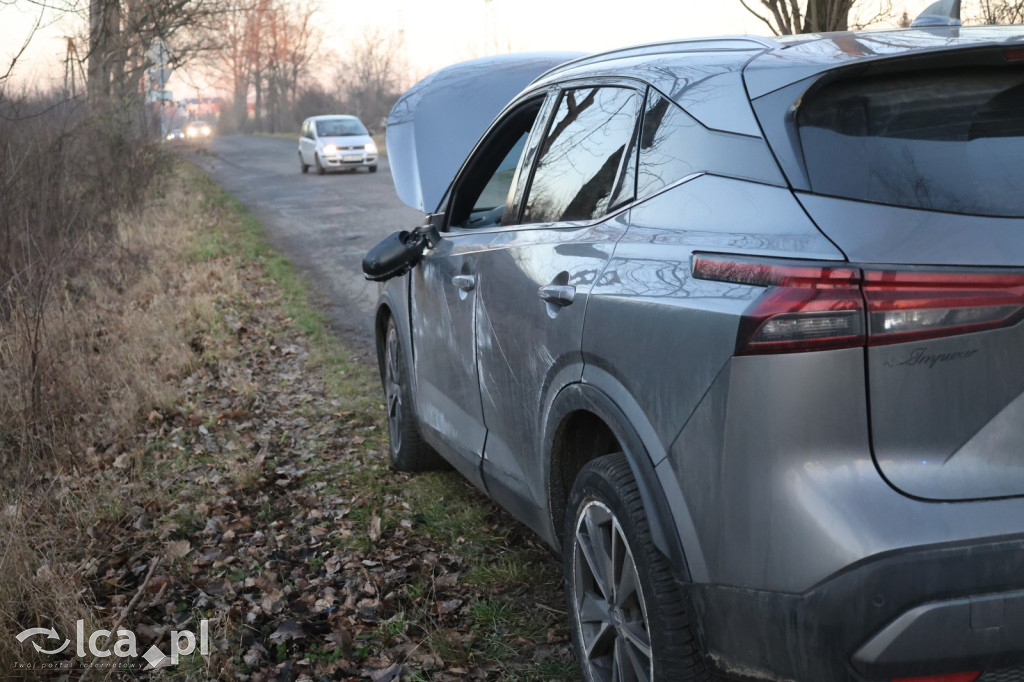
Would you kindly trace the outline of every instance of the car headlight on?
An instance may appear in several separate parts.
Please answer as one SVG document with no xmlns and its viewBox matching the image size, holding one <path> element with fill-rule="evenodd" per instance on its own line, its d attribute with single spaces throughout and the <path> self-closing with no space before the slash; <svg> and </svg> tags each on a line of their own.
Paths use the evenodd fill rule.
<svg viewBox="0 0 1024 682">
<path fill-rule="evenodd" d="M 378 149 L 374 141 L 370 140 L 364 147 L 367 154 L 375 155 L 378 153 Z"/>
<path fill-rule="evenodd" d="M 333 155 L 337 154 L 338 150 L 337 145 L 333 144 L 327 144 L 323 146 L 322 151 L 324 155 Z"/>
<path fill-rule="evenodd" d="M 211 134 L 211 128 L 208 126 L 203 126 L 201 130 L 203 136 L 208 136 Z"/>
</svg>

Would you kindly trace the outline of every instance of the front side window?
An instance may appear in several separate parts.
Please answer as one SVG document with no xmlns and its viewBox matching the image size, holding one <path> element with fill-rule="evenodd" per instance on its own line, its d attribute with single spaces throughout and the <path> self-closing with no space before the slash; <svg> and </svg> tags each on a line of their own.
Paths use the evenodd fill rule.
<svg viewBox="0 0 1024 682">
<path fill-rule="evenodd" d="M 625 194 L 628 201 L 632 196 L 632 179 L 628 180 L 629 188 L 624 194 L 616 182 L 622 183 L 620 170 L 635 133 L 637 112 L 641 101 L 640 95 L 632 89 L 619 87 L 599 87 L 568 90 L 562 93 L 556 111 L 538 155 L 538 161 L 524 211 L 523 222 L 532 223 L 590 220 L 600 218 L 612 207 L 612 196 L 616 202 Z"/>
<path fill-rule="evenodd" d="M 459 228 L 476 229 L 501 225 L 514 188 L 517 171 L 522 164 L 531 130 L 543 103 L 543 98 L 538 98 L 523 105 L 497 125 L 463 173 L 454 192 L 450 217 L 450 226 Z"/>
</svg>

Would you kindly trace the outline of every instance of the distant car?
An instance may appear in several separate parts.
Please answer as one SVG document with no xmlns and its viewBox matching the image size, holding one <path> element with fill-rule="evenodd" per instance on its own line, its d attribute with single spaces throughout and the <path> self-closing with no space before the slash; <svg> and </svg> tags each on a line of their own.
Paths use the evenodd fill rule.
<svg viewBox="0 0 1024 682">
<path fill-rule="evenodd" d="M 206 139 L 211 137 L 212 133 L 212 129 L 210 125 L 204 121 L 195 121 L 190 123 L 186 126 L 185 133 L 187 139 L 191 140 Z"/>
<path fill-rule="evenodd" d="M 307 118 L 302 125 L 298 149 L 301 172 L 305 173 L 313 166 L 320 175 L 331 169 L 354 169 L 365 167 L 372 173 L 377 171 L 378 150 L 367 129 L 357 117 L 348 115 L 325 115 Z"/>
<path fill-rule="evenodd" d="M 185 134 L 183 130 L 179 128 L 175 128 L 168 132 L 165 138 L 167 142 L 179 142 L 185 140 Z"/>
<path fill-rule="evenodd" d="M 364 272 L 385 281 L 374 320 L 393 465 L 402 471 L 429 468 L 443 458 L 563 553 L 570 631 L 585 681 L 744 679 L 808 682 L 989 682 L 1024 679 L 1024 164 L 1024 26 L 962 27 L 950 26 L 786 37 L 699 39 L 635 47 L 565 62 L 566 55 L 504 55 L 448 67 L 422 81 L 398 101 L 388 122 L 389 165 L 400 199 L 427 214 L 421 228 L 392 235 L 366 255 Z"/>
</svg>

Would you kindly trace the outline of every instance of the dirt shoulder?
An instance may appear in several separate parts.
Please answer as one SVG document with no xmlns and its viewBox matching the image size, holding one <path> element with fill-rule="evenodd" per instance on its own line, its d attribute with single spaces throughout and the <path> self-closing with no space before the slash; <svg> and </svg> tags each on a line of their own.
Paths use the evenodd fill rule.
<svg viewBox="0 0 1024 682">
<path fill-rule="evenodd" d="M 164 200 L 171 202 L 178 236 L 162 242 L 164 261 L 179 268 L 153 273 L 177 311 L 172 344 L 182 355 L 173 364 L 152 364 L 163 397 L 135 405 L 134 427 L 89 444 L 71 464 L 36 476 L 16 497 L 6 497 L 5 529 L 21 534 L 6 545 L 3 568 L 19 567 L 7 588 L 36 591 L 3 613 L 0 671 L 15 679 L 39 679 L 39 664 L 67 664 L 70 679 L 136 676 L 87 666 L 95 658 L 76 656 L 73 645 L 57 656 L 38 655 L 6 635 L 25 627 L 53 627 L 61 638 L 74 638 L 74 617 L 84 616 L 86 634 L 96 628 L 132 630 L 140 656 L 152 646 L 169 653 L 174 631 L 209 632 L 210 653 L 189 655 L 153 675 L 196 680 L 352 680 L 575 679 L 575 665 L 568 648 L 558 562 L 528 531 L 450 471 L 413 477 L 390 471 L 385 453 L 386 431 L 375 368 L 348 353 L 328 330 L 326 318 L 308 303 L 306 286 L 287 262 L 266 245 L 259 224 L 195 169 L 182 165 L 170 180 Z"/>
</svg>

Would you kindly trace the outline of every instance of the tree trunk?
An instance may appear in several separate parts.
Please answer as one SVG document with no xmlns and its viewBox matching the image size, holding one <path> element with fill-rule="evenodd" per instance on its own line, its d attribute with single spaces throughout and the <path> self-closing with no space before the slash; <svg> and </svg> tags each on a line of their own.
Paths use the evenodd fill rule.
<svg viewBox="0 0 1024 682">
<path fill-rule="evenodd" d="M 120 28 L 120 7 L 119 0 L 90 0 L 90 33 L 88 63 L 88 78 L 87 89 L 89 106 L 95 111 L 103 111 L 109 108 L 112 92 L 111 88 L 117 56 Z"/>
</svg>

